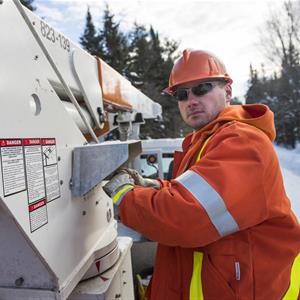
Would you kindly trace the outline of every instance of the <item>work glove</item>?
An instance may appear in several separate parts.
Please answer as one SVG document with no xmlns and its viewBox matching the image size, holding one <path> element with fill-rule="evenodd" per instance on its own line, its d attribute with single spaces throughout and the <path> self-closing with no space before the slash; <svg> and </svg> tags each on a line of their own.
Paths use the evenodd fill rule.
<svg viewBox="0 0 300 300">
<path fill-rule="evenodd" d="M 138 185 L 144 187 L 151 187 L 156 189 L 160 189 L 160 183 L 159 181 L 154 179 L 144 178 L 135 170 L 133 169 L 127 168 L 123 170 L 125 171 L 133 178 L 135 186 L 136 185 Z"/>
<path fill-rule="evenodd" d="M 134 183 L 134 179 L 131 177 L 129 173 L 123 170 L 113 176 L 111 180 L 106 183 L 103 187 L 103 189 L 108 196 L 112 198 L 113 198 L 124 188 L 128 187 L 128 189 L 133 187 Z"/>
</svg>

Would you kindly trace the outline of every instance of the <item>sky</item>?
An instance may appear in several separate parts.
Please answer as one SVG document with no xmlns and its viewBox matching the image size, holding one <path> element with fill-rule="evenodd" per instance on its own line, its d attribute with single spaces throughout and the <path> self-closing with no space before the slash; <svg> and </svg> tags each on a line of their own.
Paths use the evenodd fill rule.
<svg viewBox="0 0 300 300">
<path fill-rule="evenodd" d="M 122 30 L 129 31 L 135 22 L 148 26 L 152 25 L 161 37 L 166 37 L 180 42 L 179 51 L 189 48 L 209 50 L 222 59 L 226 66 L 228 72 L 233 79 L 233 96 L 237 96 L 242 101 L 247 90 L 250 64 L 259 69 L 263 62 L 266 70 L 271 72 L 275 66 L 265 63 L 266 60 L 262 53 L 261 40 L 261 31 L 264 31 L 264 26 L 272 11 L 276 11 L 282 6 L 283 0 L 229 0 L 150 0 L 35 0 L 34 4 L 37 8 L 36 13 L 52 26 L 74 41 L 78 41 L 84 30 L 87 9 L 89 5 L 95 27 L 100 27 L 106 2 L 108 3 L 110 10 L 115 16 L 115 20 L 120 22 Z"/>
</svg>

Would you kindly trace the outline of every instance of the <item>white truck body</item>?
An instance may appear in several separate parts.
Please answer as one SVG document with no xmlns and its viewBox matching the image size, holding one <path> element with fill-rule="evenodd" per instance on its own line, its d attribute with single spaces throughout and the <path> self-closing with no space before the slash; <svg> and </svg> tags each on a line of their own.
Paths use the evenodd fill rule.
<svg viewBox="0 0 300 300">
<path fill-rule="evenodd" d="M 170 164 L 173 159 L 173 155 L 175 151 L 182 151 L 182 146 L 183 138 L 162 138 L 160 139 L 156 139 L 142 140 L 142 152 L 138 160 L 136 160 L 135 168 L 140 171 L 141 174 L 146 177 L 151 176 L 157 169 L 157 174 L 159 178 L 164 179 L 170 179 L 172 174 L 168 174 L 169 172 Z M 156 163 L 152 164 L 155 166 L 153 166 L 147 162 L 147 158 L 152 155 L 156 157 Z"/>
<path fill-rule="evenodd" d="M 130 256 L 131 239 L 117 238 L 117 224 L 113 217 L 113 209 L 111 201 L 102 190 L 101 185 L 104 178 L 139 153 L 141 147 L 139 142 L 100 143 L 101 136 L 113 128 L 114 116 L 118 115 L 121 122 L 132 122 L 138 112 L 145 118 L 153 118 L 161 114 L 161 107 L 136 89 L 124 78 L 101 60 L 92 56 L 28 10 L 21 7 L 17 0 L 0 1 L 1 38 L 0 59 L 0 97 L 1 101 L 0 160 L 0 299 L 56 299 L 113 299 L 112 294 L 119 298 L 129 299 L 133 297 Z M 76 288 L 79 282 L 94 276 L 99 276 L 89 289 Z M 111 268 L 110 273 L 102 273 Z M 94 144 L 87 143 L 92 139 Z M 102 74 L 100 79 L 99 68 Z"/>
</svg>

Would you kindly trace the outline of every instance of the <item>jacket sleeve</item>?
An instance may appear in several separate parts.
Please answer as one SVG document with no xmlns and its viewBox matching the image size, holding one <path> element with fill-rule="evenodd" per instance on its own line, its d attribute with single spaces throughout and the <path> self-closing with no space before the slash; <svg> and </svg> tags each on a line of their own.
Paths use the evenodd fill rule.
<svg viewBox="0 0 300 300">
<path fill-rule="evenodd" d="M 160 190 L 136 187 L 125 195 L 120 205 L 120 211 L 121 221 L 126 225 L 138 231 L 148 238 L 169 246 L 194 247 L 200 247 L 213 242 L 229 234 L 251 227 L 264 221 L 270 214 L 270 206 L 275 213 L 278 205 L 278 215 L 280 211 L 280 197 L 282 200 L 283 188 L 273 192 L 274 196 L 271 203 L 265 191 L 270 190 L 275 183 L 282 187 L 282 181 L 277 160 L 272 144 L 265 135 L 257 129 L 245 124 L 234 123 L 222 129 L 210 140 L 206 147 L 201 160 L 181 175 L 168 183 L 164 183 Z"/>
</svg>

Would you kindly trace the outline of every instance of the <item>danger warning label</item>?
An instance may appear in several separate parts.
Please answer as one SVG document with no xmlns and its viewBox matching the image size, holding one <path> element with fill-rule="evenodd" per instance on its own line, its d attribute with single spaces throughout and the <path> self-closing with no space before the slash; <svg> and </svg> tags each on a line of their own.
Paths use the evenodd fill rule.
<svg viewBox="0 0 300 300">
<path fill-rule="evenodd" d="M 30 223 L 31 232 L 35 231 L 36 230 L 44 225 L 48 223 L 48 221 L 46 199 L 44 199 L 28 206 Z"/>
<path fill-rule="evenodd" d="M 27 191 L 28 208 L 31 232 L 32 232 L 48 223 L 47 207 L 47 203 L 60 197 L 60 190 L 58 169 L 56 145 L 56 138 L 27 138 L 23 139 L 15 138 L 9 139 L 0 139 L 0 158 L 4 198 L 20 192 Z"/>
<path fill-rule="evenodd" d="M 0 139 L 1 166 L 4 197 L 18 193 L 26 189 L 25 173 L 24 166 L 24 160 L 22 140 L 20 139 Z"/>
<path fill-rule="evenodd" d="M 30 204 L 35 202 L 41 199 L 45 198 L 45 184 L 43 171 L 42 152 L 40 139 L 24 139 L 24 151 L 25 157 L 26 175 L 28 188 L 27 193 L 28 191 L 28 203 Z"/>
<path fill-rule="evenodd" d="M 44 172 L 46 184 L 46 189 L 47 201 L 49 202 L 56 199 L 60 197 L 60 193 L 59 178 L 57 160 L 56 143 L 55 139 L 54 139 L 48 138 L 50 139 L 42 139 L 43 158 Z"/>
</svg>

